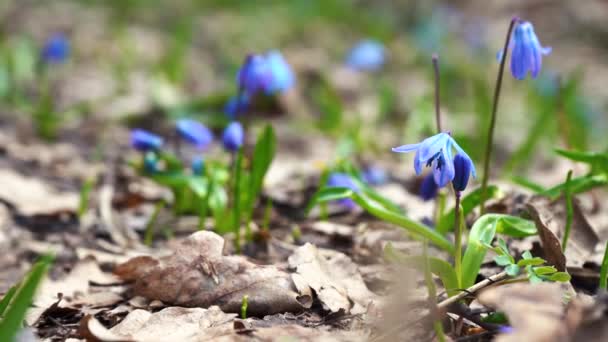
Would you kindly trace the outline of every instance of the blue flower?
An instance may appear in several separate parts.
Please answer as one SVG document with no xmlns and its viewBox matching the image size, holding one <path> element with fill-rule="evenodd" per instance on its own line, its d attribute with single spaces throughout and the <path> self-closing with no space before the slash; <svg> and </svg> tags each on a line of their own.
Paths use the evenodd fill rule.
<svg viewBox="0 0 608 342">
<path fill-rule="evenodd" d="M 193 174 L 199 176 L 203 175 L 204 171 L 204 161 L 203 157 L 199 156 L 196 156 L 192 161 L 191 165 L 191 169 Z"/>
<path fill-rule="evenodd" d="M 466 188 L 471 172 L 474 168 L 472 161 L 467 157 L 466 157 L 461 154 L 457 154 L 454 158 L 453 162 L 455 173 L 454 178 L 452 181 L 455 191 L 462 191 Z"/>
<path fill-rule="evenodd" d="M 177 121 L 176 128 L 179 135 L 187 141 L 196 146 L 197 148 L 202 149 L 206 148 L 213 140 L 213 135 L 211 131 L 205 126 L 201 123 L 195 120 L 189 119 L 181 119 Z"/>
<path fill-rule="evenodd" d="M 433 175 L 435 182 L 440 188 L 445 186 L 455 178 L 455 172 L 452 154 L 453 156 L 452 148 L 455 148 L 457 152 L 470 161 L 471 159 L 448 133 L 443 132 L 428 138 L 417 144 L 411 144 L 398 147 L 391 149 L 395 152 L 404 153 L 416 151 L 414 159 L 414 168 L 417 175 L 421 175 L 423 165 L 432 167 L 433 171 Z M 471 160 L 471 172 L 476 178 L 476 170 Z"/>
<path fill-rule="evenodd" d="M 272 71 L 264 56 L 257 54 L 249 54 L 246 58 L 242 66 L 238 72 L 237 79 L 240 92 L 253 96 L 259 92 L 264 91 L 267 89 L 272 81 Z"/>
<path fill-rule="evenodd" d="M 48 38 L 45 43 L 43 47 L 41 52 L 41 56 L 44 61 L 48 63 L 62 63 L 66 61 L 69 56 L 70 52 L 70 45 L 69 41 L 66 36 L 60 33 L 55 33 Z"/>
<path fill-rule="evenodd" d="M 234 121 L 227 126 L 223 132 L 222 141 L 225 149 L 231 152 L 235 152 L 239 150 L 243 144 L 244 140 L 244 131 L 242 126 L 240 122 Z"/>
<path fill-rule="evenodd" d="M 362 175 L 362 180 L 371 185 L 381 185 L 386 183 L 388 179 L 387 173 L 385 169 L 375 166 L 369 166 L 363 170 Z"/>
<path fill-rule="evenodd" d="M 435 182 L 433 173 L 428 173 L 423 179 L 420 185 L 419 195 L 424 201 L 428 201 L 434 199 L 437 195 L 439 188 Z"/>
<path fill-rule="evenodd" d="M 356 44 L 350 51 L 346 59 L 346 64 L 351 68 L 362 71 L 377 71 L 382 67 L 385 61 L 385 48 L 380 42 L 373 40 L 363 40 Z"/>
<path fill-rule="evenodd" d="M 131 131 L 131 146 L 139 151 L 151 151 L 158 150 L 162 146 L 163 142 L 163 138 L 155 134 L 142 129 L 135 129 Z"/>
<path fill-rule="evenodd" d="M 268 83 L 266 87 L 266 93 L 273 94 L 286 91 L 293 87 L 296 81 L 295 76 L 290 66 L 279 51 L 273 50 L 274 51 L 267 52 L 265 56 L 268 67 L 271 73 L 271 82 Z"/>
<path fill-rule="evenodd" d="M 329 175 L 326 185 L 328 187 L 343 187 L 348 188 L 355 192 L 359 192 L 359 188 L 351 176 L 345 173 L 334 172 Z M 356 207 L 356 203 L 351 199 L 347 198 L 336 201 L 340 204 L 347 208 L 352 209 Z"/>
<path fill-rule="evenodd" d="M 241 114 L 247 111 L 248 107 L 250 104 L 250 100 L 248 95 L 244 93 L 236 96 L 231 97 L 225 105 L 224 109 L 224 113 L 231 119 L 235 119 Z"/>
<path fill-rule="evenodd" d="M 532 24 L 526 21 L 522 21 L 517 23 L 515 28 L 509 45 L 511 49 L 511 61 L 510 66 L 512 75 L 519 80 L 524 80 L 529 72 L 532 78 L 536 78 L 539 74 L 542 66 L 542 56 L 550 54 L 552 50 L 551 47 L 543 47 L 536 35 Z M 498 59 L 502 59 L 502 52 L 499 52 Z"/>
</svg>

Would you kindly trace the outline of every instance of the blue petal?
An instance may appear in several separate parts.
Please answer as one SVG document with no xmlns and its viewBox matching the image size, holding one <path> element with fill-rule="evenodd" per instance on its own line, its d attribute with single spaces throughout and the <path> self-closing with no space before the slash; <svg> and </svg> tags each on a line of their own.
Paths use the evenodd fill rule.
<svg viewBox="0 0 608 342">
<path fill-rule="evenodd" d="M 425 162 L 447 146 L 448 143 L 451 138 L 449 134 L 445 133 L 440 133 L 436 135 L 428 138 L 421 142 L 419 160 Z"/>
<path fill-rule="evenodd" d="M 417 175 L 420 175 L 422 171 L 423 166 L 422 162 L 419 157 L 420 151 L 421 150 L 417 150 L 415 155 L 414 158 L 414 168 Z"/>
<path fill-rule="evenodd" d="M 439 187 L 443 187 L 447 185 L 454 177 L 455 172 L 453 163 L 451 162 L 452 160 L 451 141 L 448 141 L 446 148 L 442 150 L 442 157 L 445 164 L 440 169 L 436 168 L 437 160 L 433 164 L 433 173 L 435 181 Z"/>
<path fill-rule="evenodd" d="M 457 151 L 457 153 L 461 154 L 470 161 L 471 167 L 471 172 L 474 178 L 477 178 L 476 169 L 474 164 L 472 160 L 469 156 L 458 144 L 454 139 L 453 141 L 453 145 L 454 147 Z"/>
<path fill-rule="evenodd" d="M 392 148 L 393 153 L 394 152 L 401 153 L 405 153 L 410 152 L 416 150 L 420 147 L 421 143 L 417 143 L 419 144 L 413 144 L 403 145 L 398 147 Z"/>
</svg>

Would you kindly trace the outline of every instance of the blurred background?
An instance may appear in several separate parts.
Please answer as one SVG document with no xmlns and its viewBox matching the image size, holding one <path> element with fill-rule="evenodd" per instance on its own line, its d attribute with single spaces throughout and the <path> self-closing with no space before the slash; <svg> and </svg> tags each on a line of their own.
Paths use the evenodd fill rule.
<svg viewBox="0 0 608 342">
<path fill-rule="evenodd" d="M 554 52 L 545 58 L 540 78 L 518 81 L 507 74 L 499 111 L 495 170 L 502 175 L 523 175 L 533 169 L 542 173 L 531 178 L 548 185 L 563 179 L 565 172 L 558 172 L 554 180 L 542 170 L 555 169 L 554 147 L 583 150 L 606 150 L 607 117 L 605 113 L 608 69 L 606 54 L 608 2 L 591 0 L 581 3 L 563 0 L 543 1 L 348 1 L 344 0 L 244 1 L 191 1 L 131 0 L 127 1 L 63 0 L 48 2 L 20 0 L 4 0 L 0 5 L 0 129 L 7 140 L 75 143 L 88 157 L 126 139 L 126 128 L 138 126 L 162 132 L 175 117 L 193 116 L 218 130 L 226 124 L 225 105 L 236 92 L 235 76 L 247 53 L 279 49 L 298 77 L 295 88 L 275 103 L 263 104 L 258 111 L 249 114 L 252 121 L 271 121 L 286 127 L 283 149 L 300 153 L 306 141 L 327 141 L 332 154 L 355 155 L 365 160 L 391 158 L 388 147 L 415 141 L 434 132 L 432 53 L 440 54 L 441 102 L 445 125 L 475 160 L 481 161 L 498 65 L 495 54 L 502 47 L 510 18 L 515 15 L 532 22 L 543 46 L 551 46 Z M 382 51 L 378 68 L 355 67 L 349 61 L 354 46 L 363 41 L 374 41 Z M 327 150 L 308 148 L 320 160 Z"/>
</svg>

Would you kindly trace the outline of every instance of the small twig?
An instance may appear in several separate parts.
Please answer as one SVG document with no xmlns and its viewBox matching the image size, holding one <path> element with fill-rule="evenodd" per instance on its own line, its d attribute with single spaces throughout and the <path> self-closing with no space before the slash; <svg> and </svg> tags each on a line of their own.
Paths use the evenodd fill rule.
<svg viewBox="0 0 608 342">
<path fill-rule="evenodd" d="M 448 298 L 437 305 L 438 309 L 442 310 L 472 294 L 480 290 L 485 287 L 490 285 L 507 277 L 507 273 L 504 271 L 494 275 L 468 288 L 461 293 L 452 297 Z"/>
</svg>

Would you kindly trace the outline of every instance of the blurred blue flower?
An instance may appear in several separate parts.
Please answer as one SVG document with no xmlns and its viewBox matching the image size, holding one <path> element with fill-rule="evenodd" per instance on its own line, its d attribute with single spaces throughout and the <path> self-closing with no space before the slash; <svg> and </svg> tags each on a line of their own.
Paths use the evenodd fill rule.
<svg viewBox="0 0 608 342">
<path fill-rule="evenodd" d="M 445 186 L 454 179 L 455 175 L 452 153 L 452 147 L 454 147 L 458 153 L 470 161 L 469 157 L 456 142 L 449 133 L 443 132 L 427 138 L 420 143 L 400 146 L 392 149 L 395 152 L 404 153 L 416 151 L 414 159 L 414 168 L 417 175 L 422 173 L 423 164 L 433 169 L 433 175 L 435 182 L 440 188 Z M 471 171 L 474 177 L 476 177 L 476 170 L 471 160 Z"/>
<path fill-rule="evenodd" d="M 364 40 L 357 43 L 350 51 L 346 59 L 346 64 L 351 68 L 362 71 L 376 71 L 380 69 L 385 62 L 385 48 L 380 42 L 373 40 Z"/>
<path fill-rule="evenodd" d="M 428 173 L 423 179 L 420 185 L 419 195 L 424 201 L 428 201 L 434 199 L 437 195 L 439 188 L 435 182 L 433 173 Z"/>
<path fill-rule="evenodd" d="M 532 23 L 525 21 L 521 21 L 516 24 L 509 46 L 511 49 L 511 61 L 510 65 L 512 76 L 519 80 L 524 80 L 529 72 L 532 78 L 536 78 L 540 72 L 542 65 L 542 56 L 550 54 L 552 50 L 551 47 L 543 47 L 536 35 Z M 498 55 L 499 62 L 502 57 L 502 50 Z"/>
<path fill-rule="evenodd" d="M 382 168 L 375 166 L 369 166 L 363 170 L 362 174 L 362 178 L 365 183 L 372 185 L 380 185 L 385 184 L 388 180 L 388 176 L 386 170 Z"/>
<path fill-rule="evenodd" d="M 158 159 L 156 153 L 152 151 L 148 151 L 144 156 L 143 167 L 144 165 L 144 171 L 148 173 L 153 174 L 157 172 L 159 170 L 158 165 Z"/>
<path fill-rule="evenodd" d="M 249 54 L 246 58 L 243 64 L 238 72 L 237 79 L 240 94 L 241 92 L 252 96 L 268 88 L 273 78 L 271 69 L 264 56 L 257 54 Z"/>
<path fill-rule="evenodd" d="M 176 126 L 177 131 L 181 137 L 198 148 L 203 149 L 207 147 L 211 143 L 213 139 L 213 135 L 211 131 L 205 126 L 201 123 L 195 120 L 189 119 L 178 119 Z"/>
<path fill-rule="evenodd" d="M 243 144 L 244 140 L 244 131 L 241 123 L 237 121 L 233 121 L 224 129 L 222 137 L 222 141 L 225 149 L 231 152 L 235 152 L 239 150 Z"/>
<path fill-rule="evenodd" d="M 42 49 L 41 53 L 41 57 L 45 62 L 54 64 L 61 63 L 65 62 L 69 56 L 70 52 L 70 45 L 69 41 L 66 36 L 60 33 L 55 33 L 48 38 L 45 43 Z"/>
<path fill-rule="evenodd" d="M 192 161 L 191 165 L 191 169 L 193 174 L 199 176 L 203 175 L 204 171 L 204 161 L 203 157 L 199 156 L 196 156 Z"/>
<path fill-rule="evenodd" d="M 271 81 L 266 85 L 266 94 L 275 94 L 279 92 L 283 92 L 288 90 L 294 86 L 296 81 L 295 76 L 290 66 L 279 51 L 273 50 L 266 53 L 265 57 L 272 76 Z"/>
<path fill-rule="evenodd" d="M 514 332 L 515 330 L 512 326 L 508 325 L 501 325 L 498 330 L 502 334 L 510 334 Z"/>
<path fill-rule="evenodd" d="M 466 157 L 462 154 L 455 154 L 453 162 L 455 173 L 454 178 L 452 181 L 455 191 L 459 192 L 464 190 L 466 188 L 471 172 L 474 168 L 473 164 L 470 158 Z"/>
<path fill-rule="evenodd" d="M 329 175 L 326 185 L 328 187 L 342 187 L 349 188 L 355 192 L 359 192 L 359 188 L 351 176 L 345 173 L 334 172 Z M 336 202 L 342 205 L 347 208 L 352 209 L 356 207 L 356 203 L 351 199 L 347 198 L 345 199 L 341 199 Z"/>
<path fill-rule="evenodd" d="M 163 142 L 163 138 L 155 134 L 142 129 L 133 129 L 130 134 L 131 146 L 139 151 L 149 151 L 158 150 L 162 146 Z"/>
<path fill-rule="evenodd" d="M 250 104 L 250 100 L 248 95 L 244 93 L 236 96 L 231 97 L 225 105 L 224 110 L 225 114 L 232 120 L 236 119 L 239 115 L 247 111 L 248 107 Z"/>
</svg>

